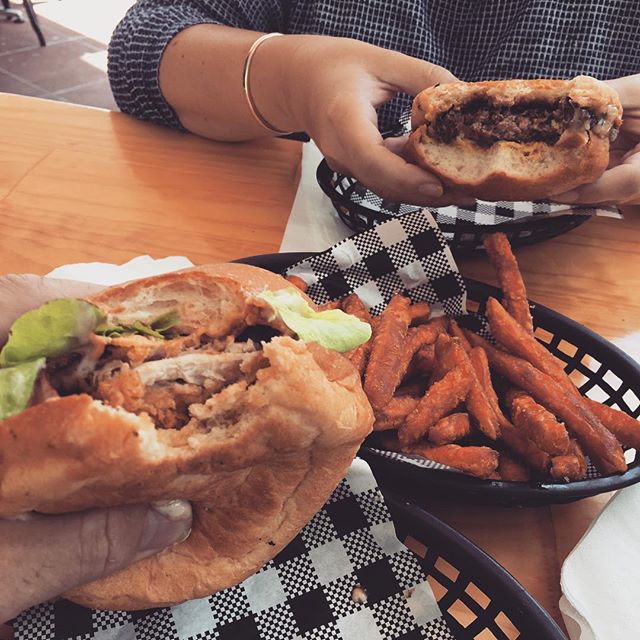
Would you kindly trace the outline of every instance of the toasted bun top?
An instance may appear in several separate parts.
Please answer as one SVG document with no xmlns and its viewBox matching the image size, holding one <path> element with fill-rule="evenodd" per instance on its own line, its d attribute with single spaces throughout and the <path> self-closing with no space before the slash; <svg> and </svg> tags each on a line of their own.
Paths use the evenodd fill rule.
<svg viewBox="0 0 640 640">
<path fill-rule="evenodd" d="M 255 295 L 267 289 L 273 291 L 294 286 L 279 275 L 258 267 L 234 263 L 221 263 L 196 267 L 133 281 L 122 285 L 106 289 L 87 299 L 106 312 L 109 322 L 126 324 L 134 320 L 148 320 L 168 311 L 176 309 L 180 316 L 180 324 L 177 328 L 183 331 L 203 330 L 213 337 L 224 337 L 247 319 L 252 324 L 265 309 L 265 303 L 255 299 Z M 301 294 L 315 308 L 314 303 L 305 295 Z"/>
<path fill-rule="evenodd" d="M 340 353 L 280 336 L 263 345 L 262 362 L 253 381 L 241 380 L 229 385 L 201 405 L 199 422 L 177 430 L 158 429 L 146 414 L 136 415 L 81 394 L 48 400 L 0 423 L 0 517 L 32 510 L 51 513 L 170 499 L 190 499 L 194 508 L 193 531 L 187 540 L 160 554 L 67 595 L 85 606 L 112 609 L 136 609 L 168 605 L 207 595 L 240 582 L 280 551 L 319 509 L 343 475 L 373 423 L 373 416 L 355 368 Z M 259 314 L 262 309 L 252 296 L 265 288 L 291 287 L 283 278 L 257 268 L 240 265 L 215 265 L 154 277 L 105 290 L 91 299 L 115 318 L 140 318 L 140 311 L 154 315 L 177 305 L 186 325 L 195 327 L 202 322 L 214 332 L 235 331 L 244 323 L 243 314 Z"/>
<path fill-rule="evenodd" d="M 481 98 L 487 99 L 489 103 L 498 106 L 511 106 L 519 102 L 530 102 L 541 101 L 552 102 L 568 96 L 577 106 L 593 110 L 609 117 L 615 126 L 621 126 L 622 108 L 616 91 L 606 83 L 587 76 L 579 76 L 570 80 L 515 80 L 443 83 L 426 89 L 415 97 L 412 109 L 412 130 L 424 123 L 433 121 L 440 113 L 447 111 L 451 108 Z"/>
</svg>

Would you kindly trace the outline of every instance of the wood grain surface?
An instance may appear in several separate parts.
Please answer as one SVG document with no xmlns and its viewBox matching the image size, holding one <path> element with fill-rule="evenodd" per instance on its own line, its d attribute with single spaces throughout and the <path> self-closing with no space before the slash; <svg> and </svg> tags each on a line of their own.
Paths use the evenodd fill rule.
<svg viewBox="0 0 640 640">
<path fill-rule="evenodd" d="M 295 194 L 299 171 L 300 145 L 279 139 L 239 144 L 216 143 L 142 123 L 121 114 L 0 93 L 0 111 L 4 117 L 0 133 L 0 272 L 30 272 L 42 274 L 63 263 L 100 260 L 118 263 L 145 252 L 154 257 L 185 254 L 198 263 L 277 251 Z M 640 331 L 640 297 L 636 292 L 640 262 L 640 213 L 629 211 L 625 220 L 593 220 L 564 236 L 516 251 L 531 298 L 554 308 L 610 338 L 626 338 L 638 343 L 633 334 Z M 560 595 L 559 570 L 564 559 L 605 503 L 608 495 L 552 508 L 493 508 L 444 501 L 430 494 L 424 500 L 434 513 L 475 541 L 509 570 L 557 620 L 561 621 L 557 603 Z M 496 280 L 484 256 L 461 261 L 462 273 L 490 283 Z"/>
<path fill-rule="evenodd" d="M 0 112 L 4 116 L 0 134 L 0 271 L 19 271 L 43 274 L 61 263 L 102 260 L 118 263 L 145 252 L 156 258 L 171 255 L 187 255 L 196 263 L 222 261 L 253 254 L 277 251 L 295 193 L 299 171 L 300 143 L 270 139 L 238 144 L 217 143 L 137 121 L 122 114 L 0 93 Z"/>
</svg>

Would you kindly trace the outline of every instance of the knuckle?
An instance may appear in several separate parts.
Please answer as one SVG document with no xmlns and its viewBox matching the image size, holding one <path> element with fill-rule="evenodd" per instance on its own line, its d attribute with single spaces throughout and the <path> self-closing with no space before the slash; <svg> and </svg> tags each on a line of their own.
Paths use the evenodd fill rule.
<svg viewBox="0 0 640 640">
<path fill-rule="evenodd" d="M 108 526 L 108 511 L 94 510 L 82 514 L 80 525 L 77 532 L 78 537 L 77 544 L 79 565 L 85 570 L 102 574 L 112 559 L 114 551 L 107 534 Z"/>
<path fill-rule="evenodd" d="M 397 194 L 393 188 L 391 188 L 387 185 L 374 182 L 368 181 L 365 183 L 367 186 L 367 188 L 384 200 L 387 201 L 398 201 Z"/>
<path fill-rule="evenodd" d="M 344 122 L 346 111 L 346 106 L 343 97 L 340 95 L 336 95 L 330 98 L 329 98 L 324 106 L 324 115 L 323 117 L 330 126 L 334 128 L 337 128 L 344 124 Z"/>
<path fill-rule="evenodd" d="M 339 161 L 332 158 L 326 158 L 328 166 L 335 172 L 347 176 L 351 177 L 351 173 L 349 169 Z"/>
</svg>

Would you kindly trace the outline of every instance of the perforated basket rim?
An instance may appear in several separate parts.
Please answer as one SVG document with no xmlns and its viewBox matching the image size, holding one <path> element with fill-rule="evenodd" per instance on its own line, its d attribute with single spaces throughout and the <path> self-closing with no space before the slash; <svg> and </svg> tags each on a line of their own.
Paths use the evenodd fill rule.
<svg viewBox="0 0 640 640">
<path fill-rule="evenodd" d="M 549 614 L 517 580 L 500 564 L 464 535 L 420 507 L 407 501 L 404 497 L 392 491 L 383 489 L 383 494 L 400 538 L 404 538 L 403 532 L 430 548 L 435 548 L 438 554 L 455 568 L 463 570 L 466 578 L 476 584 L 493 602 L 498 600 L 500 609 L 504 611 L 521 635 L 519 638 L 533 640 L 567 640 L 566 636 Z"/>
<path fill-rule="evenodd" d="M 564 503 L 624 488 L 640 481 L 640 450 L 625 473 L 564 483 L 530 482 L 510 482 L 481 479 L 444 469 L 424 468 L 398 460 L 383 457 L 373 448 L 363 443 L 358 454 L 368 462 L 383 484 L 387 483 L 397 490 L 401 488 L 412 497 L 420 495 L 415 487 L 413 495 L 409 489 L 419 483 L 421 490 L 424 486 L 469 500 L 479 500 L 492 503 L 524 505 L 539 505 Z M 579 334 L 582 341 L 588 345 L 590 353 L 601 354 L 606 353 L 609 359 L 614 358 L 627 375 L 621 379 L 629 381 L 635 378 L 638 386 L 638 394 L 640 398 L 640 365 L 618 347 L 585 326 L 543 305 L 531 301 L 535 325 L 551 330 L 558 327 L 567 327 L 566 333 Z M 313 252 L 266 254 L 242 258 L 237 261 L 279 272 L 295 263 L 313 256 Z M 469 278 L 465 278 L 470 298 L 475 300 L 479 291 L 484 296 L 500 296 L 500 289 Z"/>
<path fill-rule="evenodd" d="M 485 234 L 493 232 L 499 227 L 501 231 L 516 230 L 529 230 L 534 231 L 546 226 L 547 233 L 539 236 L 534 236 L 530 239 L 524 238 L 517 238 L 517 245 L 531 244 L 560 235 L 565 232 L 572 230 L 590 219 L 588 215 L 560 215 L 551 217 L 533 217 L 529 220 L 511 222 L 507 221 L 497 225 L 481 225 L 466 221 L 460 221 L 456 223 L 439 223 L 440 229 L 446 234 L 472 234 L 480 237 Z M 338 211 L 338 207 L 342 207 L 360 216 L 370 218 L 380 223 L 393 219 L 391 215 L 365 207 L 355 202 L 351 201 L 331 187 L 330 183 L 333 172 L 324 158 L 319 164 L 316 170 L 316 179 L 321 189 L 330 200 L 344 222 L 344 216 Z M 454 242 L 453 250 L 468 251 L 482 250 L 481 246 L 473 249 L 470 243 L 456 247 Z M 349 224 L 345 220 L 345 224 L 354 230 L 360 230 Z"/>
</svg>

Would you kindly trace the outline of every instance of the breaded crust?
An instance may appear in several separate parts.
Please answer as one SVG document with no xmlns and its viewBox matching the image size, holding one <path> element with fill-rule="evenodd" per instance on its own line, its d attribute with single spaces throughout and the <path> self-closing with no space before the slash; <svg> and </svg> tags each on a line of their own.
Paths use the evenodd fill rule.
<svg viewBox="0 0 640 640">
<path fill-rule="evenodd" d="M 554 101 L 567 96 L 577 105 L 605 115 L 614 127 L 619 127 L 622 121 L 622 109 L 616 92 L 607 84 L 585 76 L 580 76 L 572 80 L 517 80 L 470 83 L 458 82 L 443 84 L 425 90 L 415 98 L 412 111 L 412 133 L 406 147 L 407 158 L 437 176 L 448 186 L 482 199 L 495 201 L 545 199 L 550 196 L 596 180 L 605 170 L 609 161 L 609 138 L 582 131 L 567 130 L 553 146 L 542 142 L 522 143 L 500 140 L 486 149 L 461 136 L 448 143 L 439 142 L 430 137 L 427 127 L 437 116 L 453 107 L 481 97 L 498 106 L 511 106 L 517 102 Z"/>
<path fill-rule="evenodd" d="M 52 513 L 169 499 L 190 499 L 194 508 L 193 531 L 186 541 L 113 575 L 66 594 L 71 599 L 88 607 L 127 610 L 169 605 L 210 594 L 240 582 L 278 553 L 319 509 L 343 475 L 373 423 L 373 416 L 356 371 L 346 358 L 322 347 L 281 336 L 264 345 L 265 367 L 258 371 L 256 383 L 237 382 L 219 393 L 209 426 L 192 425 L 179 430 L 159 430 L 145 414 L 139 416 L 101 404 L 85 394 L 52 399 L 0 423 L 0 517 L 32 510 Z M 128 296 L 148 296 L 147 304 L 176 297 L 174 273 L 116 288 L 95 298 L 103 307 L 134 312 Z M 245 290 L 238 275 L 209 268 L 184 271 L 181 278 L 190 286 L 223 287 L 229 292 L 236 281 L 238 296 L 251 300 L 256 284 Z"/>
</svg>

